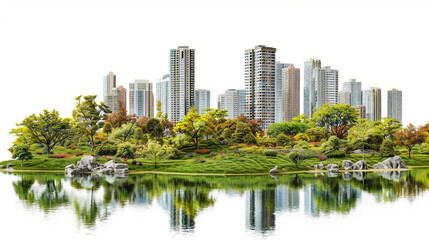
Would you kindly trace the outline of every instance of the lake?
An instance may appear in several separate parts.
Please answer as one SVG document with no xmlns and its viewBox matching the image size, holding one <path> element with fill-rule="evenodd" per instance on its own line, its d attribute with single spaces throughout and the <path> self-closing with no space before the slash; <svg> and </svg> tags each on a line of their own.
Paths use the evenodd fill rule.
<svg viewBox="0 0 429 240">
<path fill-rule="evenodd" d="M 360 239 L 364 238 L 381 239 L 423 238 L 427 236 L 427 218 L 429 214 L 429 168 L 421 168 L 408 171 L 358 172 L 341 173 L 337 175 L 325 174 L 291 174 L 275 176 L 188 176 L 148 174 L 121 176 L 86 175 L 70 178 L 61 173 L 0 173 L 0 239 L 16 238 L 21 239 L 118 239 L 123 238 L 156 239 L 282 239 L 296 237 L 307 239 Z"/>
</svg>

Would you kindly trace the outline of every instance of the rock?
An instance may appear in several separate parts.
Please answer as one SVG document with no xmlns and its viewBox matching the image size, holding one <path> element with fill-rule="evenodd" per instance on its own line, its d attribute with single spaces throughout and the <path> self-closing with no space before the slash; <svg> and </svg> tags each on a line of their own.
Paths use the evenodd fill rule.
<svg viewBox="0 0 429 240">
<path fill-rule="evenodd" d="M 342 167 L 346 170 L 353 170 L 353 165 L 354 163 L 352 161 L 348 160 L 344 160 L 342 163 Z"/>
<path fill-rule="evenodd" d="M 353 170 L 368 170 L 369 166 L 364 160 L 361 160 L 353 164 Z"/>
<path fill-rule="evenodd" d="M 362 150 L 360 149 L 358 149 L 353 151 L 350 153 L 357 154 L 362 154 Z M 372 150 L 366 149 L 364 151 L 365 154 L 369 154 L 375 152 L 373 153 L 378 153 Z"/>
<path fill-rule="evenodd" d="M 111 167 L 109 168 L 115 168 L 115 164 L 114 160 L 111 160 L 107 162 L 103 165 L 107 168 Z"/>
<path fill-rule="evenodd" d="M 404 162 L 401 158 L 400 156 L 396 156 L 387 159 L 374 165 L 373 168 L 376 169 L 407 169 L 407 168 Z"/>
<path fill-rule="evenodd" d="M 88 155 L 83 157 L 82 158 L 81 160 L 77 162 L 77 165 L 72 164 L 65 167 L 65 171 L 67 176 L 77 175 L 77 174 L 93 172 L 95 173 L 108 174 L 116 173 L 119 174 L 125 174 L 129 172 L 129 168 L 127 164 L 121 164 L 123 163 L 114 164 L 116 163 L 112 160 L 104 164 L 100 164 L 96 161 L 94 157 Z"/>
<path fill-rule="evenodd" d="M 323 163 L 318 163 L 320 164 L 314 165 L 315 170 L 316 169 L 320 169 L 321 171 L 324 167 Z"/>
<path fill-rule="evenodd" d="M 271 174 L 274 174 L 279 173 L 279 168 L 280 167 L 276 166 L 268 172 Z"/>
<path fill-rule="evenodd" d="M 116 174 L 123 174 L 128 173 L 128 168 L 123 168 L 125 169 L 115 169 L 114 172 Z"/>
<path fill-rule="evenodd" d="M 78 166 L 83 166 L 90 170 L 91 170 L 96 167 L 100 165 L 99 164 L 92 155 L 86 155 L 82 157 L 80 162 L 78 162 Z"/>
<path fill-rule="evenodd" d="M 73 169 L 77 167 L 73 164 L 71 164 L 65 167 L 67 169 L 68 168 L 72 168 Z"/>
<path fill-rule="evenodd" d="M 4 165 L 0 165 L 0 168 L 5 168 L 5 166 Z"/>
<path fill-rule="evenodd" d="M 7 163 L 7 168 L 12 168 L 13 166 L 13 164 L 9 163 L 8 165 Z"/>
<path fill-rule="evenodd" d="M 120 163 L 116 163 L 114 168 L 117 169 L 128 169 L 129 168 L 127 164 Z"/>
<path fill-rule="evenodd" d="M 336 164 L 328 164 L 326 167 L 327 170 L 332 173 L 338 173 L 339 171 L 339 166 Z"/>
</svg>

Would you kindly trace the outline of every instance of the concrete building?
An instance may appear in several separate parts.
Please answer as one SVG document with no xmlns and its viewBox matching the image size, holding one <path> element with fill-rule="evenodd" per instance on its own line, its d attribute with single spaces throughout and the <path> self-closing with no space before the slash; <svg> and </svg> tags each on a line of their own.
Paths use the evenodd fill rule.
<svg viewBox="0 0 429 240">
<path fill-rule="evenodd" d="M 226 110 L 226 94 L 218 94 L 217 108 L 220 109 Z"/>
<path fill-rule="evenodd" d="M 153 84 L 148 80 L 135 80 L 134 84 L 130 84 L 130 106 L 133 102 L 133 114 L 140 118 L 140 117 L 145 116 L 149 118 L 154 117 L 154 103 L 153 88 Z M 131 100 L 131 96 L 133 96 L 132 102 Z M 131 113 L 131 108 L 130 111 Z"/>
<path fill-rule="evenodd" d="M 359 105 L 351 107 L 354 108 L 359 114 L 358 118 L 365 119 L 367 118 L 366 113 L 366 107 L 362 105 Z"/>
<path fill-rule="evenodd" d="M 194 85 L 195 87 L 195 49 L 191 49 L 187 46 L 180 46 L 176 49 L 170 49 L 170 94 L 171 98 L 170 107 L 170 113 L 169 117 L 172 122 L 176 124 L 183 119 L 183 118 L 195 104 L 194 96 L 195 92 Z"/>
<path fill-rule="evenodd" d="M 113 94 L 117 94 L 119 103 L 118 101 L 119 110 L 122 109 L 126 111 L 127 111 L 127 103 L 126 99 L 127 99 L 126 95 L 126 90 L 123 86 L 119 86 L 117 87 L 112 89 Z"/>
<path fill-rule="evenodd" d="M 347 92 L 350 92 L 350 106 L 353 106 L 362 105 L 362 97 L 361 82 L 356 82 L 356 79 L 350 79 L 350 81 L 348 82 L 344 82 L 343 85 L 343 90 Z"/>
<path fill-rule="evenodd" d="M 170 114 L 170 89 L 169 84 L 170 80 L 168 74 L 165 74 L 163 77 L 156 82 L 156 101 L 160 101 L 161 103 L 161 110 L 163 114 L 167 113 L 169 118 Z"/>
<path fill-rule="evenodd" d="M 330 103 L 328 104 L 334 105 L 338 103 L 338 70 L 331 69 L 331 66 L 326 66 L 321 69 L 319 68 L 315 68 L 313 73 L 314 75 L 317 88 L 316 89 L 316 107 L 322 107 L 326 103 Z"/>
<path fill-rule="evenodd" d="M 350 106 L 351 102 L 351 93 L 348 91 L 342 90 L 338 92 L 338 103 L 343 104 L 349 104 Z"/>
<path fill-rule="evenodd" d="M 293 117 L 298 117 L 300 114 L 300 69 L 293 66 L 289 66 L 288 68 L 282 70 L 282 74 L 283 80 L 282 84 L 283 88 L 283 102 L 284 108 L 283 106 L 282 112 L 284 112 L 284 117 L 283 121 L 292 121 Z"/>
<path fill-rule="evenodd" d="M 275 113 L 275 122 L 283 122 L 285 117 L 284 116 L 284 104 L 283 87 L 283 83 L 282 70 L 288 68 L 289 66 L 293 66 L 293 64 L 286 63 L 282 63 L 278 61 L 276 61 L 275 70 L 275 80 L 276 78 L 275 86 L 276 90 L 275 91 L 276 98 Z"/>
<path fill-rule="evenodd" d="M 397 119 L 401 124 L 402 122 L 402 91 L 397 89 L 392 89 L 388 91 L 387 114 L 387 118 L 393 118 Z"/>
<path fill-rule="evenodd" d="M 134 101 L 134 97 L 135 83 L 130 83 L 129 86 L 129 109 L 128 113 L 131 115 L 135 114 Z"/>
<path fill-rule="evenodd" d="M 118 94 L 116 94 L 112 92 L 113 93 L 111 93 L 104 97 L 104 103 L 109 107 L 112 112 L 116 114 L 119 113 L 119 98 Z"/>
<path fill-rule="evenodd" d="M 228 115 L 226 118 L 232 119 L 236 119 L 237 118 L 239 114 L 244 114 L 245 108 L 245 90 L 243 89 L 227 89 L 223 95 L 225 95 L 225 107 L 224 109 L 228 111 Z"/>
<path fill-rule="evenodd" d="M 314 73 L 315 68 L 321 68 L 321 61 L 318 59 L 308 59 L 310 60 L 304 62 L 304 113 L 307 118 L 311 118 L 313 114 L 313 111 L 316 106 L 317 95 L 316 94 L 316 85 Z"/>
<path fill-rule="evenodd" d="M 372 87 L 368 90 L 363 90 L 362 93 L 362 103 L 366 108 L 366 118 L 371 121 L 377 121 L 381 119 L 381 89 L 379 88 Z"/>
<path fill-rule="evenodd" d="M 109 72 L 109 74 L 103 77 L 103 102 L 109 107 L 113 114 L 114 113 L 118 113 L 119 111 L 119 100 L 117 94 L 117 92 L 113 94 L 113 89 L 116 88 L 116 76 L 113 72 Z"/>
<path fill-rule="evenodd" d="M 201 115 L 207 113 L 205 112 L 208 112 L 203 109 L 210 108 L 210 90 L 204 89 L 197 89 L 195 92 L 195 104 L 197 112 Z"/>
<path fill-rule="evenodd" d="M 275 71 L 276 49 L 271 47 L 267 47 L 263 45 L 258 45 L 253 49 L 245 50 L 245 116 L 250 120 L 254 119 L 263 121 L 262 129 L 267 130 L 269 125 L 275 122 Z"/>
</svg>

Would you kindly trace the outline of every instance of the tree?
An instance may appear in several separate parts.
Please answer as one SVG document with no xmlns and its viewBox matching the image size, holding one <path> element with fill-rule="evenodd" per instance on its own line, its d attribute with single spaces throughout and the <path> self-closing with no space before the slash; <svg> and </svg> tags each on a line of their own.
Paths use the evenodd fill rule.
<svg viewBox="0 0 429 240">
<path fill-rule="evenodd" d="M 395 144 L 388 138 L 386 139 L 384 139 L 382 143 L 380 148 L 379 153 L 381 157 L 393 157 L 395 154 Z"/>
<path fill-rule="evenodd" d="M 146 124 L 148 132 L 153 139 L 154 137 L 157 142 L 161 136 L 164 130 L 164 128 L 161 123 L 161 120 L 157 118 L 150 118 L 147 122 Z"/>
<path fill-rule="evenodd" d="M 121 107 L 118 113 L 113 113 L 106 117 L 105 121 L 108 122 L 110 122 L 113 128 L 118 128 L 125 124 L 129 122 L 131 118 L 135 117 L 135 115 L 127 115 L 125 109 Z"/>
<path fill-rule="evenodd" d="M 321 127 L 327 127 L 331 132 L 334 135 L 341 139 L 343 139 L 347 137 L 348 130 L 356 123 L 359 113 L 354 109 L 347 104 L 341 104 L 331 105 L 328 103 L 326 103 L 315 112 L 312 120 L 317 123 Z"/>
<path fill-rule="evenodd" d="M 394 143 L 399 146 L 404 146 L 408 149 L 409 157 L 410 159 L 411 157 L 411 152 L 415 145 L 419 144 L 424 142 L 427 136 L 427 133 L 425 133 L 425 130 L 422 126 L 419 130 L 414 125 L 410 123 L 410 124 L 400 130 L 393 135 L 395 139 Z"/>
<path fill-rule="evenodd" d="M 317 142 L 319 142 L 323 139 L 327 140 L 331 135 L 330 130 L 325 127 L 315 127 L 313 128 L 307 129 L 305 132 L 308 136 L 310 139 L 310 141 Z"/>
<path fill-rule="evenodd" d="M 222 125 L 225 121 L 225 117 L 228 116 L 227 111 L 225 110 L 219 109 L 205 108 L 206 113 L 202 115 L 201 116 L 201 120 L 203 120 L 206 126 L 204 133 L 205 133 L 206 139 L 207 139 L 211 136 L 217 135 L 215 136 L 217 136 L 221 134 L 223 130 Z"/>
<path fill-rule="evenodd" d="M 364 156 L 365 152 L 364 151 L 365 141 L 367 141 L 374 132 L 375 130 L 375 126 L 373 121 L 369 121 L 365 119 L 358 119 L 356 125 L 351 128 L 348 133 L 348 138 L 351 139 L 355 139 L 361 142 L 362 148 L 362 158 L 364 161 Z"/>
<path fill-rule="evenodd" d="M 291 136 L 295 135 L 299 133 L 304 133 L 306 130 L 311 128 L 311 127 L 308 123 L 302 122 L 282 122 L 280 123 L 275 123 L 268 126 L 268 130 L 267 133 L 269 137 L 273 137 L 274 138 L 278 136 L 279 134 L 283 133 L 283 134 Z"/>
<path fill-rule="evenodd" d="M 282 133 L 280 134 L 276 137 L 276 138 L 275 142 L 276 146 L 280 146 L 283 147 L 290 143 L 291 141 L 290 137 L 286 136 L 286 135 Z"/>
<path fill-rule="evenodd" d="M 201 120 L 201 117 L 196 110 L 195 107 L 191 107 L 191 109 L 188 113 L 188 114 L 184 116 L 183 120 L 176 125 L 174 129 L 175 132 L 179 132 L 188 136 L 192 138 L 194 142 L 195 146 L 195 149 L 198 149 L 198 145 L 200 136 L 205 129 L 206 127 L 205 121 Z"/>
<path fill-rule="evenodd" d="M 20 127 L 13 129 L 8 133 L 15 135 L 16 138 L 14 142 L 14 145 L 25 144 L 30 144 L 32 143 L 31 138 L 31 134 L 28 128 L 24 127 Z"/>
<path fill-rule="evenodd" d="M 108 106 L 103 103 L 97 104 L 95 100 L 97 96 L 95 95 L 89 95 L 83 97 L 84 101 L 82 103 L 82 94 L 74 99 L 77 101 L 76 108 L 72 114 L 75 120 L 76 124 L 75 126 L 81 129 L 84 133 L 90 137 L 91 151 L 94 151 L 94 136 L 99 129 L 103 127 L 103 122 L 106 118 L 108 113 L 112 113 Z"/>
<path fill-rule="evenodd" d="M 302 153 L 300 153 L 296 151 L 293 151 L 289 153 L 288 156 L 287 156 L 290 161 L 294 164 L 296 168 L 298 168 L 304 160 L 304 159 L 301 154 Z"/>
<path fill-rule="evenodd" d="M 171 153 L 172 149 L 166 145 L 161 145 L 157 142 L 155 141 L 150 141 L 147 146 L 143 149 L 143 153 L 147 160 L 148 158 L 153 164 L 154 162 L 154 167 L 157 168 L 157 164 L 161 161 L 167 159 L 170 153 Z"/>
<path fill-rule="evenodd" d="M 160 119 L 162 117 L 163 113 L 161 109 L 161 102 L 162 101 L 158 100 L 156 102 L 156 107 L 157 113 L 156 118 Z"/>
<path fill-rule="evenodd" d="M 322 144 L 322 148 L 321 146 L 323 152 L 328 154 L 339 150 L 340 146 L 340 140 L 339 138 L 335 136 L 331 136 L 328 141 Z"/>
<path fill-rule="evenodd" d="M 397 119 L 391 118 L 390 119 L 386 118 L 383 118 L 379 121 L 375 122 L 376 130 L 378 132 L 382 135 L 384 139 L 388 138 L 392 138 L 394 133 L 401 129 L 402 125 Z"/>
<path fill-rule="evenodd" d="M 243 123 L 245 122 L 238 121 L 235 132 L 234 133 L 232 136 L 232 141 L 236 143 L 243 143 L 245 139 L 245 138 L 249 133 L 252 134 L 250 129 L 247 124 Z"/>
<path fill-rule="evenodd" d="M 133 123 L 123 124 L 120 128 L 114 130 L 111 135 L 113 135 L 113 137 L 121 140 L 124 142 L 126 142 L 128 138 L 132 136 L 136 132 L 136 128 L 134 124 Z"/>
<path fill-rule="evenodd" d="M 130 145 L 128 144 L 123 144 L 119 145 L 119 146 L 115 156 L 118 157 L 126 158 L 130 158 L 133 159 L 134 157 L 134 153 Z"/>
<path fill-rule="evenodd" d="M 58 145 L 68 137 L 70 133 L 71 127 L 71 118 L 66 118 L 62 119 L 59 115 L 58 111 L 54 110 L 50 112 L 47 110 L 43 110 L 43 112 L 37 116 L 33 114 L 24 119 L 22 123 L 17 124 L 18 126 L 22 126 L 28 129 L 31 136 L 32 141 L 35 143 L 39 143 L 45 145 L 47 149 L 47 153 L 50 153 L 54 146 Z"/>
<path fill-rule="evenodd" d="M 224 139 L 229 140 L 232 138 L 232 133 L 230 129 L 228 128 L 224 129 L 224 130 L 222 135 Z"/>
<path fill-rule="evenodd" d="M 29 151 L 28 145 L 24 144 L 21 144 L 14 147 L 12 158 L 16 159 L 21 160 L 21 169 L 23 166 L 23 161 L 25 160 L 29 160 L 33 158 L 32 154 Z"/>
<path fill-rule="evenodd" d="M 102 130 L 103 133 L 106 134 L 107 138 L 108 136 L 112 131 L 112 124 L 109 122 L 105 122 Z"/>
<path fill-rule="evenodd" d="M 250 121 L 247 124 L 252 132 L 254 136 L 259 133 L 259 136 L 263 137 L 264 136 L 264 132 L 262 127 L 263 123 L 263 121 L 259 119 L 260 120 L 256 120 L 254 119 Z"/>
</svg>

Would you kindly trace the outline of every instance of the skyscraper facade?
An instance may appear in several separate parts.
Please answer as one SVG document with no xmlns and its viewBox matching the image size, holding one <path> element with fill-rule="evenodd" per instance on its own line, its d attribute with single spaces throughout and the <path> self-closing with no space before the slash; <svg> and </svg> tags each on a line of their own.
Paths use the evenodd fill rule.
<svg viewBox="0 0 429 240">
<path fill-rule="evenodd" d="M 119 86 L 115 88 L 114 87 L 112 92 L 118 96 L 118 103 L 119 109 L 121 109 L 125 111 L 127 111 L 126 103 L 127 105 L 126 96 L 126 90 L 123 86 Z"/>
<path fill-rule="evenodd" d="M 135 114 L 134 101 L 134 97 L 135 91 L 134 93 L 135 87 L 135 83 L 130 83 L 129 86 L 129 109 L 128 113 L 131 115 Z"/>
<path fill-rule="evenodd" d="M 194 106 L 195 102 L 194 96 L 195 92 L 194 88 L 195 84 L 195 67 L 194 69 L 195 49 L 190 49 L 186 46 L 180 46 L 176 49 L 170 49 L 170 94 L 171 98 L 170 105 L 170 115 L 169 117 L 174 124 L 182 120 L 184 116 L 188 113 L 191 107 Z"/>
<path fill-rule="evenodd" d="M 228 116 L 225 118 L 233 119 L 237 118 L 239 114 L 244 114 L 245 105 L 244 107 L 245 99 L 245 90 L 243 89 L 229 89 L 225 91 L 225 108 L 228 112 Z"/>
<path fill-rule="evenodd" d="M 217 108 L 220 109 L 226 110 L 226 94 L 218 94 Z"/>
<path fill-rule="evenodd" d="M 366 116 L 368 120 L 373 121 L 377 121 L 381 119 L 381 89 L 379 88 L 372 87 L 368 90 L 363 90 L 362 93 L 362 103 L 366 108 Z"/>
<path fill-rule="evenodd" d="M 134 89 L 134 95 L 133 93 L 134 99 L 133 101 L 134 105 L 134 113 L 137 117 L 141 117 L 145 116 L 149 118 L 154 117 L 154 104 L 153 87 L 153 83 L 152 83 L 148 80 L 135 80 L 134 85 L 133 83 Z"/>
<path fill-rule="evenodd" d="M 197 112 L 201 115 L 207 113 L 205 112 L 208 112 L 203 109 L 210 108 L 210 90 L 204 89 L 197 89 L 195 92 L 195 100 L 196 98 L 195 104 Z"/>
<path fill-rule="evenodd" d="M 253 119 L 262 120 L 263 122 L 262 128 L 267 131 L 268 125 L 274 123 L 275 119 L 275 71 L 276 49 L 262 45 L 258 45 L 253 49 L 245 50 L 245 116 L 249 119 Z"/>
<path fill-rule="evenodd" d="M 392 89 L 388 91 L 388 95 L 387 114 L 387 118 L 393 118 L 397 119 L 401 124 L 402 122 L 402 91 L 397 89 Z"/>
<path fill-rule="evenodd" d="M 362 105 L 359 105 L 351 107 L 354 108 L 359 114 L 358 118 L 362 119 L 366 119 L 367 118 L 366 115 L 366 107 Z"/>
<path fill-rule="evenodd" d="M 283 102 L 284 108 L 283 106 L 282 112 L 284 112 L 284 121 L 292 121 L 293 117 L 298 117 L 300 114 L 300 69 L 293 66 L 289 66 L 289 67 L 282 70 L 283 84 L 282 82 L 283 90 Z"/>
<path fill-rule="evenodd" d="M 351 105 L 351 93 L 348 91 L 342 90 L 338 92 L 338 103 L 343 104 L 347 104 Z"/>
<path fill-rule="evenodd" d="M 316 67 L 313 72 L 315 78 L 316 92 L 316 107 L 322 107 L 326 103 L 330 103 L 328 104 L 334 105 L 338 103 L 338 70 L 331 69 L 331 66 L 326 66 L 321 69 Z"/>
<path fill-rule="evenodd" d="M 276 98 L 275 111 L 275 122 L 280 122 L 284 121 L 284 111 L 283 113 L 284 107 L 283 85 L 283 83 L 282 70 L 287 68 L 289 66 L 293 66 L 293 64 L 286 63 L 282 63 L 278 61 L 276 61 L 275 68 L 275 80 L 276 78 L 275 85 L 276 90 L 275 93 Z"/>
<path fill-rule="evenodd" d="M 350 81 L 348 82 L 344 82 L 343 85 L 343 90 L 347 92 L 350 92 L 350 106 L 353 106 L 362 105 L 362 97 L 361 82 L 356 82 L 356 79 L 350 79 Z"/>
<path fill-rule="evenodd" d="M 103 77 L 103 102 L 109 107 L 113 114 L 114 113 L 118 113 L 119 111 L 119 100 L 116 91 L 114 94 L 113 89 L 116 88 L 116 76 L 113 72 L 109 72 L 109 74 Z"/>
<path fill-rule="evenodd" d="M 160 79 L 156 82 L 156 101 L 160 101 L 161 103 L 161 110 L 164 114 L 167 113 L 169 118 L 170 114 L 170 94 L 170 89 L 169 84 L 170 80 L 168 74 L 166 74 Z"/>
<path fill-rule="evenodd" d="M 304 62 L 304 113 L 307 118 L 311 118 L 313 114 L 313 111 L 316 106 L 316 97 L 317 99 L 316 90 L 316 85 L 314 73 L 315 68 L 321 68 L 321 61 L 318 59 L 308 59 L 310 60 Z"/>
</svg>

